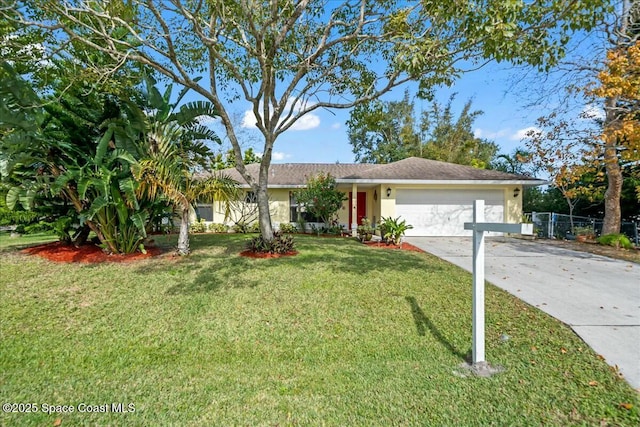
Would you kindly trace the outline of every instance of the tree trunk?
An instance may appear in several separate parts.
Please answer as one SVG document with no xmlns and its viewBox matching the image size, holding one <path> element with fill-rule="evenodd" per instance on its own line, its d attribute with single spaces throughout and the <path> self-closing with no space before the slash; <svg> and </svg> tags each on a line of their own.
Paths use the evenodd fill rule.
<svg viewBox="0 0 640 427">
<path fill-rule="evenodd" d="M 177 253 L 182 256 L 183 255 L 187 255 L 190 253 L 189 236 L 189 208 L 185 209 L 182 209 L 181 216 L 181 221 L 177 249 Z"/>
<path fill-rule="evenodd" d="M 257 188 L 253 188 L 256 192 L 258 207 L 258 216 L 261 235 L 266 241 L 272 241 L 274 237 L 274 232 L 271 220 L 268 193 L 267 194 L 268 185 L 269 171 L 271 160 L 271 153 L 273 145 L 273 141 L 269 141 L 265 135 L 265 151 L 261 160 L 259 176 Z"/>
<path fill-rule="evenodd" d="M 570 226 L 571 234 L 574 234 L 574 221 L 573 216 L 574 204 L 567 198 L 568 205 L 569 209 L 569 214 Z"/>
<path fill-rule="evenodd" d="M 602 234 L 616 234 L 620 232 L 621 220 L 621 212 L 620 201 L 622 189 L 623 178 L 617 151 L 617 137 L 613 134 L 607 136 L 608 128 L 616 126 L 618 120 L 616 107 L 619 100 L 615 97 L 610 97 L 605 100 L 605 122 L 603 126 L 604 130 L 604 161 L 607 178 L 607 188 L 604 195 L 605 209 Z"/>
<path fill-rule="evenodd" d="M 73 238 L 73 243 L 75 247 L 78 247 L 84 245 L 89 235 L 91 230 L 90 227 L 85 224 L 76 234 Z"/>
<path fill-rule="evenodd" d="M 267 185 L 260 183 L 258 186 L 258 190 L 256 193 L 258 205 L 258 217 L 261 235 L 265 240 L 270 241 L 274 239 L 274 230 L 271 221 L 269 205 L 269 200 L 267 192 Z"/>
<path fill-rule="evenodd" d="M 616 147 L 606 146 L 604 157 L 605 167 L 608 183 L 607 188 L 604 196 L 605 208 L 604 220 L 603 224 L 602 235 L 609 234 L 616 234 L 620 232 L 621 226 L 621 208 L 620 203 L 623 180 L 622 172 L 619 164 Z"/>
</svg>

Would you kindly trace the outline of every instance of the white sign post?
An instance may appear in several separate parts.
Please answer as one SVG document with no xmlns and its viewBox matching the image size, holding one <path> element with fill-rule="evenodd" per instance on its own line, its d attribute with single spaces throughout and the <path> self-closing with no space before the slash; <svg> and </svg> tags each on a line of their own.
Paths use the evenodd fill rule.
<svg viewBox="0 0 640 427">
<path fill-rule="evenodd" d="M 484 200 L 476 200 L 474 203 L 473 218 L 473 222 L 469 223 L 464 223 L 464 230 L 473 230 L 473 302 L 472 306 L 473 328 L 472 361 L 473 365 L 485 362 L 485 310 L 484 302 L 485 262 L 484 233 L 488 231 L 507 233 L 516 233 L 529 235 L 533 235 L 533 224 L 484 223 Z"/>
</svg>

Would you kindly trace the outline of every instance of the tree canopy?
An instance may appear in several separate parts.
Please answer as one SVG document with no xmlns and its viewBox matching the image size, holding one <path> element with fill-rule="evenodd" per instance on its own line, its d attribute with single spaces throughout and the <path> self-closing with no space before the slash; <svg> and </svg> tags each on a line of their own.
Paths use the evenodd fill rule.
<svg viewBox="0 0 640 427">
<path fill-rule="evenodd" d="M 472 100 L 467 101 L 456 119 L 452 107 L 456 94 L 452 95 L 444 107 L 435 101 L 430 104 L 430 108 L 422 113 L 419 120 L 415 119 L 415 104 L 406 91 L 401 101 L 376 101 L 360 105 L 353 109 L 347 123 L 349 140 L 358 161 L 366 163 L 387 163 L 413 156 L 483 168 L 490 167 L 499 147 L 492 142 L 475 137 L 472 127 L 475 118 L 484 112 L 471 109 Z"/>
<path fill-rule="evenodd" d="M 319 108 L 349 108 L 376 99 L 406 82 L 417 81 L 420 96 L 429 97 L 436 85 L 451 84 L 459 74 L 491 60 L 527 64 L 544 69 L 556 64 L 572 31 L 593 28 L 610 6 L 603 0 L 584 0 L 568 2 L 562 0 L 518 1 L 488 0 L 482 3 L 458 2 L 454 8 L 447 2 L 424 0 L 420 2 L 353 0 L 334 2 L 322 0 L 274 1 L 258 0 L 190 2 L 178 0 L 121 0 L 106 2 L 81 2 L 62 0 L 9 0 L 0 10 L 0 17 L 19 26 L 44 29 L 51 33 L 51 52 L 63 55 L 67 47 L 81 45 L 88 54 L 79 58 L 88 69 L 92 69 L 92 52 L 103 52 L 113 61 L 111 69 L 96 68 L 96 78 L 105 79 L 130 61 L 150 67 L 170 80 L 192 89 L 216 107 L 234 150 L 238 170 L 258 196 L 260 230 L 268 241 L 273 237 L 266 190 L 274 142 L 279 136 L 305 115 Z M 249 103 L 264 141 L 259 177 L 255 180 L 246 171 L 230 110 L 237 107 L 239 99 Z"/>
</svg>

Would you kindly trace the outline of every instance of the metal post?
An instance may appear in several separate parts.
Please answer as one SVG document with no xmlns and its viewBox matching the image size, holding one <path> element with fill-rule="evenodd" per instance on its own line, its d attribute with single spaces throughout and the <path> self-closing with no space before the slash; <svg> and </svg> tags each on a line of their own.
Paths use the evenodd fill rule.
<svg viewBox="0 0 640 427">
<path fill-rule="evenodd" d="M 472 306 L 473 328 L 472 360 L 473 364 L 485 361 L 485 329 L 484 282 L 485 274 L 484 270 L 485 264 L 484 253 L 484 231 L 479 231 L 475 229 L 473 231 L 473 302 Z M 473 220 L 475 224 L 484 222 L 484 200 L 474 200 Z"/>
</svg>

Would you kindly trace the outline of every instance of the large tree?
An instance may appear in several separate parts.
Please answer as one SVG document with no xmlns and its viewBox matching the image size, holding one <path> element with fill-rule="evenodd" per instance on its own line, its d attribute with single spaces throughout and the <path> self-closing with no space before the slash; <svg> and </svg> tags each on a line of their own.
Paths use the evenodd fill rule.
<svg viewBox="0 0 640 427">
<path fill-rule="evenodd" d="M 275 141 L 305 115 L 320 108 L 349 108 L 376 99 L 408 81 L 419 81 L 420 95 L 429 96 L 436 85 L 452 83 L 457 75 L 493 59 L 528 64 L 544 69 L 556 63 L 571 32 L 580 28 L 590 29 L 601 19 L 608 6 L 605 0 L 562 0 L 458 2 L 453 6 L 447 2 L 426 0 L 413 3 L 398 1 L 346 0 L 342 2 L 304 0 L 238 1 L 129 0 L 125 1 L 18 0 L 6 2 L 0 9 L 0 16 L 23 25 L 40 27 L 52 31 L 60 48 L 69 43 L 83 43 L 87 50 L 108 53 L 114 60 L 114 70 L 128 61 L 134 61 L 153 68 L 168 79 L 192 89 L 215 105 L 233 148 L 238 170 L 257 195 L 260 227 L 265 240 L 273 239 L 267 194 L 268 173 Z M 246 172 L 242 152 L 230 114 L 240 99 L 249 103 L 264 141 L 260 170 L 257 180 Z"/>
<path fill-rule="evenodd" d="M 425 111 L 421 122 L 422 131 L 425 135 L 425 142 L 420 151 L 420 157 L 483 168 L 489 167 L 499 148 L 495 143 L 476 137 L 472 129 L 473 123 L 478 116 L 484 113 L 480 110 L 471 110 L 472 100 L 467 101 L 456 120 L 452 110 L 452 104 L 455 98 L 455 93 L 444 107 L 435 101 L 429 110 Z"/>
<path fill-rule="evenodd" d="M 623 173 L 624 165 L 631 162 L 636 164 L 640 163 L 640 42 L 638 38 L 640 34 L 640 2 L 624 2 L 623 16 L 613 41 L 614 47 L 608 51 L 604 68 L 598 75 L 598 86 L 588 92 L 604 100 L 605 117 L 602 126 L 602 132 L 598 142 L 596 152 L 602 160 L 607 179 L 607 187 L 604 195 L 605 211 L 602 234 L 619 233 L 621 224 L 621 200 L 624 177 Z"/>
<path fill-rule="evenodd" d="M 415 104 L 406 91 L 401 101 L 385 101 L 377 100 L 367 104 L 360 105 L 353 109 L 347 122 L 349 140 L 357 160 L 366 163 L 388 163 L 413 156 L 483 168 L 488 167 L 494 158 L 498 149 L 497 144 L 475 137 L 472 127 L 475 118 L 484 112 L 471 109 L 472 100 L 468 100 L 456 118 L 453 111 L 453 104 L 456 94 L 452 95 L 445 106 L 435 101 L 431 103 L 430 108 L 422 113 L 419 119 L 415 118 Z"/>
<path fill-rule="evenodd" d="M 419 130 L 415 118 L 415 104 L 410 98 L 409 92 L 405 91 L 404 97 L 399 101 L 387 101 L 377 100 L 356 106 L 351 112 L 350 117 L 346 124 L 348 128 L 348 137 L 357 161 L 365 163 L 389 163 L 412 156 L 419 150 L 420 142 Z"/>
<path fill-rule="evenodd" d="M 591 198 L 598 198 L 604 201 L 604 211 L 597 214 L 604 215 L 603 233 L 616 233 L 620 232 L 622 190 L 624 182 L 634 178 L 628 174 L 634 170 L 633 164 L 638 162 L 637 140 L 638 130 L 638 58 L 636 52 L 640 34 L 640 2 L 632 0 L 614 0 L 612 10 L 593 31 L 568 48 L 568 57 L 541 78 L 525 79 L 527 87 L 539 90 L 538 94 L 528 92 L 520 98 L 529 100 L 529 106 L 543 107 L 553 111 L 541 120 L 571 125 L 563 129 L 563 135 L 556 141 L 560 150 L 568 150 L 579 138 L 584 145 L 581 149 L 588 153 L 583 160 L 584 164 L 597 171 L 595 176 L 600 182 L 592 186 Z"/>
</svg>

